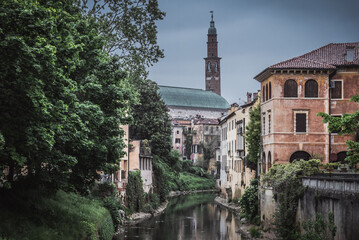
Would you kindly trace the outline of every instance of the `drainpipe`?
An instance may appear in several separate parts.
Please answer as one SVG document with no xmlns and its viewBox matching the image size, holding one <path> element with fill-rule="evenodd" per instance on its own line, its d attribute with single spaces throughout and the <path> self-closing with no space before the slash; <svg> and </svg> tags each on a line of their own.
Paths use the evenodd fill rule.
<svg viewBox="0 0 359 240">
<path fill-rule="evenodd" d="M 329 99 L 328 110 L 328 114 L 331 115 L 331 82 L 332 76 L 334 76 L 336 72 L 337 71 L 334 71 L 328 75 L 329 85 Z M 329 137 L 329 147 L 328 162 L 330 162 L 331 146 L 331 136 L 332 136 L 330 131 L 328 131 Z"/>
<path fill-rule="evenodd" d="M 329 99 L 328 110 L 328 114 L 331 115 L 331 78 L 330 73 L 328 77 L 329 81 Z M 329 135 L 329 149 L 328 158 L 328 162 L 330 162 L 331 146 L 331 133 L 328 129 Z"/>
</svg>

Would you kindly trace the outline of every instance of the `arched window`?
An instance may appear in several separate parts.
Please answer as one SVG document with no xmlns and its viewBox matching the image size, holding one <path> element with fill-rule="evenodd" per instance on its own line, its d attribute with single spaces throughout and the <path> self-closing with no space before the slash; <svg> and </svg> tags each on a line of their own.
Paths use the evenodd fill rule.
<svg viewBox="0 0 359 240">
<path fill-rule="evenodd" d="M 295 80 L 291 79 L 289 80 L 287 80 L 284 85 L 284 97 L 298 97 L 297 88 L 297 84 Z"/>
<path fill-rule="evenodd" d="M 314 80 L 308 80 L 307 82 L 306 80 L 305 87 L 305 97 L 316 98 L 318 97 L 318 83 Z"/>
<path fill-rule="evenodd" d="M 267 159 L 268 157 L 268 162 L 267 160 L 268 164 L 267 163 L 268 166 L 268 171 L 270 169 L 272 165 L 271 158 L 271 153 L 269 150 L 268 154 Z"/>
<path fill-rule="evenodd" d="M 265 174 L 266 172 L 266 156 L 264 151 L 263 153 L 262 162 L 261 166 L 262 164 L 262 173 Z"/>
<path fill-rule="evenodd" d="M 219 63 L 215 62 L 215 72 L 219 71 L 218 70 L 218 64 Z"/>
<path fill-rule="evenodd" d="M 290 158 L 290 162 L 293 162 L 294 160 L 298 160 L 302 159 L 307 161 L 308 160 L 311 158 L 310 154 L 304 151 L 298 151 L 294 153 L 293 153 Z"/>
<path fill-rule="evenodd" d="M 210 72 L 211 72 L 211 63 L 209 62 L 207 66 L 207 71 Z"/>
<path fill-rule="evenodd" d="M 268 90 L 268 84 L 266 84 L 266 100 L 270 99 L 269 98 L 268 92 L 269 88 Z"/>
<path fill-rule="evenodd" d="M 265 101 L 265 86 L 263 86 L 262 97 L 264 103 Z"/>
<path fill-rule="evenodd" d="M 271 82 L 269 82 L 269 99 L 273 98 L 272 97 L 272 91 Z"/>
</svg>

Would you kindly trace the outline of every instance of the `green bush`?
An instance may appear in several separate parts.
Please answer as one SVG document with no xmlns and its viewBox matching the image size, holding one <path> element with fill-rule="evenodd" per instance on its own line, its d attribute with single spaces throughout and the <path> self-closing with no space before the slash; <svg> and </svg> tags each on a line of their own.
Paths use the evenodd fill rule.
<svg viewBox="0 0 359 240">
<path fill-rule="evenodd" d="M 95 239 L 111 240 L 115 230 L 112 221 L 111 216 L 107 209 L 103 207 L 99 201 L 93 200 L 71 193 L 66 193 L 62 191 L 58 191 L 55 195 L 49 195 L 45 192 L 34 190 L 26 190 L 28 191 L 16 192 L 12 191 L 2 192 L 0 208 L 0 219 L 7 219 L 0 224 L 0 236 L 6 239 L 34 239 L 39 240 L 46 239 L 67 239 L 71 240 L 84 239 Z"/>
<path fill-rule="evenodd" d="M 205 177 L 200 177 L 196 175 L 189 173 L 184 172 L 179 174 L 179 179 L 181 186 L 181 190 L 187 191 L 196 190 L 206 190 L 215 189 L 215 182 L 213 179 L 203 178 Z"/>
<path fill-rule="evenodd" d="M 279 238 L 289 240 L 299 239 L 299 233 L 295 221 L 297 211 L 297 207 L 300 196 L 301 197 L 305 190 L 301 183 L 301 177 L 307 176 L 322 172 L 319 170 L 320 160 L 311 159 L 313 160 L 306 161 L 302 160 L 287 164 L 275 164 L 263 178 L 264 183 L 269 184 L 273 186 L 275 199 L 278 204 L 274 216 L 274 220 L 275 230 Z"/>
<path fill-rule="evenodd" d="M 250 223 L 258 225 L 260 220 L 259 215 L 259 209 L 258 188 L 258 179 L 254 179 L 252 180 L 251 181 L 250 186 L 246 189 L 239 202 L 240 206 L 241 212 L 243 215 Z"/>
<path fill-rule="evenodd" d="M 262 235 L 258 228 L 256 227 L 250 227 L 249 229 L 249 233 L 252 238 L 260 238 Z"/>
</svg>

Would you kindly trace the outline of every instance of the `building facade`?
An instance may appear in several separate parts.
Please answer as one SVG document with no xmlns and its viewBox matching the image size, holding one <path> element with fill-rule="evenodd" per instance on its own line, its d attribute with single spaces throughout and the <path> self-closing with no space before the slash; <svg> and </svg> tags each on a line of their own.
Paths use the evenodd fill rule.
<svg viewBox="0 0 359 240">
<path fill-rule="evenodd" d="M 248 154 L 245 141 L 245 137 L 246 125 L 250 120 L 249 112 L 259 104 L 258 93 L 247 93 L 247 102 L 239 107 L 236 103 L 232 104 L 230 109 L 228 110 L 228 114 L 220 119 L 221 131 L 220 157 L 216 160 L 221 162 L 216 165 L 220 167 L 220 178 L 217 182 L 217 186 L 219 186 L 221 190 L 221 195 L 226 198 L 236 199 L 240 199 L 245 190 L 246 186 L 249 186 L 250 182 L 255 176 L 255 171 L 245 165 L 245 158 Z"/>
<path fill-rule="evenodd" d="M 358 51 L 359 43 L 340 43 L 327 45 L 298 57 L 269 66 L 254 78 L 261 83 L 262 95 L 261 111 L 262 115 L 262 134 L 263 150 L 261 158 L 262 164 L 262 172 L 266 172 L 273 163 L 287 163 L 297 159 L 319 158 L 326 162 L 344 160 L 346 153 L 346 139 L 353 139 L 353 136 L 339 136 L 335 133 L 328 133 L 327 124 L 323 124 L 321 117 L 317 116 L 318 111 L 339 117 L 344 113 L 352 113 L 358 110 L 358 104 L 348 101 L 353 96 L 359 94 L 359 55 Z"/>
<path fill-rule="evenodd" d="M 218 121 L 217 119 L 226 113 L 229 106 L 228 102 L 222 97 L 211 91 L 207 91 L 200 89 L 187 88 L 164 86 L 159 86 L 159 92 L 163 100 L 168 108 L 172 123 L 172 138 L 173 148 L 179 151 L 183 158 L 187 160 L 189 156 L 186 153 L 186 141 L 185 141 L 187 134 L 192 134 L 193 145 L 191 148 L 191 159 L 195 161 L 202 153 L 200 147 L 200 141 L 204 141 L 209 138 L 202 134 L 203 130 L 206 126 L 205 122 L 209 122 L 208 127 L 218 126 Z M 194 129 L 195 128 L 199 135 L 195 135 L 191 133 Z"/>
</svg>

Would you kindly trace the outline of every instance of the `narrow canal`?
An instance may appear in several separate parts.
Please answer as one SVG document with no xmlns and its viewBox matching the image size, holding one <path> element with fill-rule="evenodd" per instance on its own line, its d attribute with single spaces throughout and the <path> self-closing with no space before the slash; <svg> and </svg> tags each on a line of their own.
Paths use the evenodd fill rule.
<svg viewBox="0 0 359 240">
<path fill-rule="evenodd" d="M 238 218 L 231 212 L 225 208 L 214 203 L 215 194 L 211 193 L 202 193 L 200 194 L 196 194 L 172 198 L 167 208 L 163 214 L 134 226 L 128 227 L 121 238 L 130 240 L 134 239 L 155 240 L 189 240 L 193 239 L 214 240 L 241 240 L 240 234 L 235 232 L 238 230 L 239 222 Z"/>
</svg>

